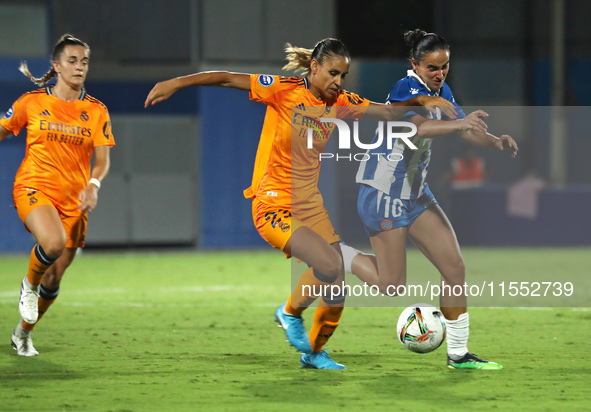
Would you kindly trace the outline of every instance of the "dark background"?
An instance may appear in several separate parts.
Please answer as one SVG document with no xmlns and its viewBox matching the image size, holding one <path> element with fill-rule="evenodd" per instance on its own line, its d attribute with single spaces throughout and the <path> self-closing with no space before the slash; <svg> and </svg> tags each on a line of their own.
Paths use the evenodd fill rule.
<svg viewBox="0 0 591 412">
<path fill-rule="evenodd" d="M 453 194 L 442 188 L 435 192 L 447 209 L 460 239 L 470 244 L 589 244 L 590 216 L 586 209 L 591 183 L 591 168 L 586 157 L 591 151 L 591 140 L 585 124 L 591 91 L 588 75 L 591 70 L 591 3 L 584 0 L 564 0 L 564 36 L 559 39 L 564 53 L 559 65 L 564 69 L 562 95 L 553 94 L 552 36 L 555 13 L 553 0 L 425 0 L 421 2 L 332 0 L 177 0 L 173 1 L 109 0 L 51 0 L 0 1 L 0 106 L 6 110 L 21 94 L 36 87 L 17 71 L 20 60 L 27 60 L 34 74 L 40 77 L 49 67 L 49 56 L 54 43 L 66 31 L 89 43 L 92 50 L 87 92 L 109 106 L 117 145 L 112 151 L 112 170 L 101 191 L 101 203 L 90 222 L 88 240 L 89 247 L 184 246 L 206 248 L 265 246 L 252 226 L 250 203 L 242 197 L 242 189 L 248 186 L 265 108 L 248 100 L 248 93 L 211 88 L 181 90 L 169 101 L 145 111 L 143 101 L 156 81 L 204 70 L 230 70 L 251 73 L 282 74 L 285 42 L 310 48 L 323 37 L 340 37 L 350 49 L 353 60 L 345 88 L 377 101 L 383 101 L 394 83 L 405 75 L 409 65 L 402 32 L 416 27 L 443 35 L 451 45 L 451 66 L 447 81 L 457 100 L 467 111 L 483 107 L 496 114 L 490 118 L 490 131 L 495 134 L 511 133 L 521 148 L 516 160 L 494 151 L 480 150 L 491 170 L 483 193 L 463 194 L 453 209 Z M 27 250 L 32 242 L 12 208 L 11 192 L 12 180 L 24 153 L 24 133 L 4 140 L 0 146 L 0 251 Z M 355 215 L 356 186 L 352 181 L 357 164 L 322 166 L 323 193 L 336 228 L 354 242 L 366 239 Z M 530 170 L 550 183 L 541 202 L 547 214 L 534 221 L 514 221 L 505 214 L 506 188 Z M 568 128 L 562 131 L 566 155 L 563 181 L 553 181 L 550 164 L 555 155 L 549 114 L 544 108 L 555 104 L 578 107 L 568 113 Z M 432 186 L 464 147 L 459 139 L 445 138 L 434 144 L 429 180 Z M 476 238 L 469 230 L 479 225 L 461 226 L 466 222 L 481 222 L 487 225 Z M 541 108 L 515 117 L 526 106 Z M 544 218 L 559 222 L 556 227 Z"/>
</svg>

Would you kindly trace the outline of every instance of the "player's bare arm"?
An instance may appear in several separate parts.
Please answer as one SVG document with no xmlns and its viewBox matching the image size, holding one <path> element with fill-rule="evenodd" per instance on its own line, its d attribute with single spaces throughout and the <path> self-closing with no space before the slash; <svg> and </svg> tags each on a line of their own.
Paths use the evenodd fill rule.
<svg viewBox="0 0 591 412">
<path fill-rule="evenodd" d="M 463 132 L 471 130 L 479 132 L 486 133 L 488 128 L 484 120 L 489 115 L 480 109 L 471 113 L 467 116 L 465 118 L 451 121 L 432 119 L 428 119 L 419 115 L 414 116 L 410 119 L 417 127 L 417 136 L 424 138 L 432 138 L 444 136 L 454 132 Z"/>
<path fill-rule="evenodd" d="M 0 141 L 1 141 L 6 137 L 11 134 L 12 134 L 12 132 L 6 129 L 4 126 L 0 125 Z"/>
<path fill-rule="evenodd" d="M 472 144 L 483 147 L 494 148 L 501 150 L 507 149 L 511 151 L 511 155 L 515 157 L 519 149 L 517 144 L 513 138 L 508 135 L 504 135 L 497 137 L 489 133 L 475 130 L 469 130 L 462 133 L 462 138 Z"/>
<path fill-rule="evenodd" d="M 386 104 L 370 102 L 366 112 L 366 116 L 382 120 L 392 120 L 402 118 L 408 110 L 407 107 L 418 106 L 424 106 L 430 111 L 435 113 L 437 107 L 441 109 L 444 114 L 450 118 L 455 119 L 457 113 L 453 104 L 447 100 L 440 97 L 434 96 L 418 95 L 416 97 L 403 101 Z"/>
<path fill-rule="evenodd" d="M 150 92 L 145 102 L 145 107 L 158 103 L 167 99 L 179 89 L 191 86 L 214 86 L 234 88 L 240 90 L 250 91 L 250 74 L 217 71 L 203 72 L 175 78 L 157 83 Z"/>
<path fill-rule="evenodd" d="M 110 168 L 110 146 L 96 146 L 94 149 L 94 155 L 95 161 L 91 176 L 91 179 L 97 179 L 99 183 L 106 177 Z M 98 192 L 100 187 L 93 182 L 89 182 L 84 190 L 79 195 L 80 204 L 78 207 L 80 211 L 92 211 L 96 207 L 98 200 Z"/>
</svg>

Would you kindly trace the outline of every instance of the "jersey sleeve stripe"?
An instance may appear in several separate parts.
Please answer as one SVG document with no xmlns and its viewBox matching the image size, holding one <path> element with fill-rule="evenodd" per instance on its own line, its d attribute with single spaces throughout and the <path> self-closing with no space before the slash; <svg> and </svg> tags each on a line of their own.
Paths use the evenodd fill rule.
<svg viewBox="0 0 591 412">
<path fill-rule="evenodd" d="M 99 100 L 87 94 L 86 94 L 83 100 L 86 100 L 92 103 L 102 106 L 106 111 L 107 109 L 106 105 Z"/>
</svg>

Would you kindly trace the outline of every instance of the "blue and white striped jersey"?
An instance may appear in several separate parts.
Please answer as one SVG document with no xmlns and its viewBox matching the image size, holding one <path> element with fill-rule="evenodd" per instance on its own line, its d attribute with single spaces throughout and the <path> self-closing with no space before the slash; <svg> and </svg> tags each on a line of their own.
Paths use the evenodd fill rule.
<svg viewBox="0 0 591 412">
<path fill-rule="evenodd" d="M 383 139 L 382 144 L 377 148 L 368 150 L 369 160 L 361 162 L 356 178 L 357 183 L 362 183 L 373 187 L 393 197 L 400 199 L 416 199 L 423 194 L 431 152 L 431 138 L 420 138 L 416 135 L 409 139 L 418 149 L 413 151 L 400 139 L 396 139 L 391 150 L 387 150 L 387 139 Z M 449 87 L 445 82 L 440 90 L 432 92 L 413 70 L 409 70 L 406 77 L 395 84 L 387 97 L 387 103 L 407 100 L 419 94 L 433 96 L 441 96 L 455 105 L 458 119 L 464 118 L 465 114 L 455 100 Z M 436 115 L 421 107 L 410 109 L 405 115 L 405 121 L 418 114 L 431 119 L 450 120 L 438 110 Z M 377 143 L 377 132 L 373 139 Z"/>
</svg>

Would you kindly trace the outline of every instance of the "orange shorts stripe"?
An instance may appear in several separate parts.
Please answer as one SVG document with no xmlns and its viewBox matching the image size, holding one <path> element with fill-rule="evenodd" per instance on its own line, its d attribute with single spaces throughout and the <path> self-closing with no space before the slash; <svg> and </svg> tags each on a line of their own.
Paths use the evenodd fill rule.
<svg viewBox="0 0 591 412">
<path fill-rule="evenodd" d="M 318 234 L 330 244 L 340 241 L 331 222 L 327 211 L 323 208 L 319 208 L 313 213 L 306 213 L 306 215 L 302 220 L 294 217 L 289 209 L 270 206 L 255 198 L 252 205 L 253 218 L 255 226 L 261 237 L 274 247 L 283 251 L 285 246 L 291 237 L 292 233 L 298 228 L 302 226 L 308 227 Z"/>
<path fill-rule="evenodd" d="M 14 204 L 20 219 L 24 222 L 29 213 L 37 207 L 43 205 L 47 205 L 56 209 L 61 220 L 67 235 L 67 241 L 66 248 L 84 247 L 85 243 L 85 237 L 87 226 L 87 212 L 75 215 L 67 215 L 60 209 L 55 206 L 51 199 L 41 192 L 34 189 L 15 189 L 13 193 Z"/>
</svg>

